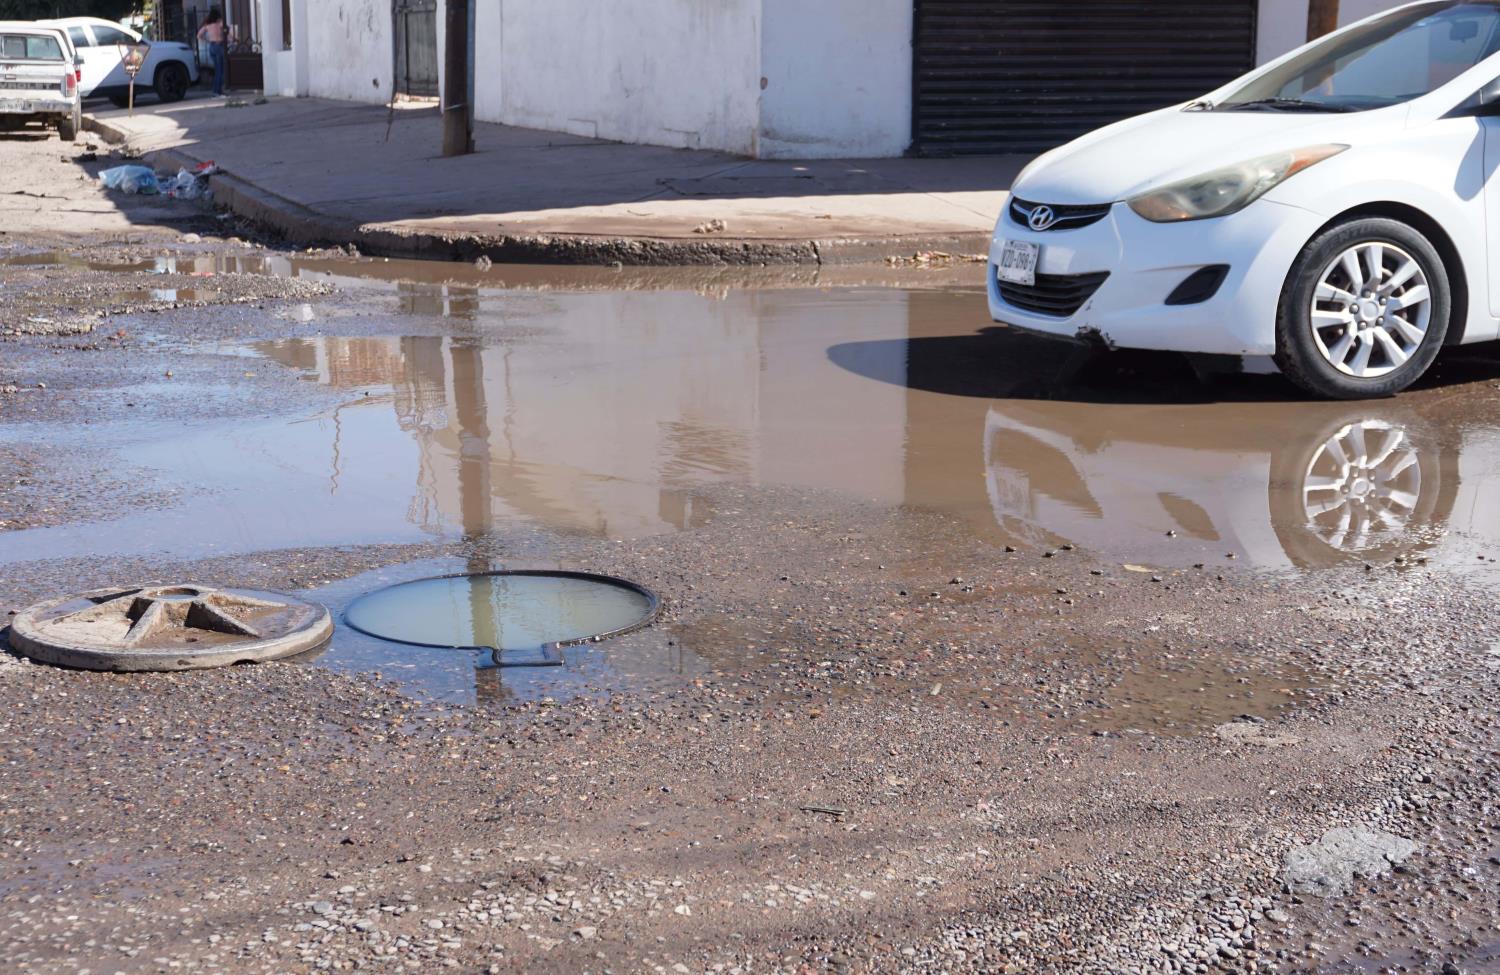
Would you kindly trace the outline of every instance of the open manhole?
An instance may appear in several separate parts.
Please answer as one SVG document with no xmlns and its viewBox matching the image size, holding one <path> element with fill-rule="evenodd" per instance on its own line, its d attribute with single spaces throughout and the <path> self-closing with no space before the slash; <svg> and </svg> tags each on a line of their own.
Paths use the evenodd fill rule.
<svg viewBox="0 0 1500 975">
<path fill-rule="evenodd" d="M 13 618 L 8 641 L 16 651 L 35 660 L 63 666 L 110 671 L 160 671 L 196 669 L 280 659 L 313 649 L 327 641 L 334 627 L 325 607 L 276 593 L 195 585 L 99 590 L 38 603 Z"/>
<path fill-rule="evenodd" d="M 595 574 L 558 571 L 501 571 L 436 577 L 398 584 L 357 598 L 344 612 L 347 625 L 373 637 L 416 646 L 489 651 L 499 666 L 545 666 L 562 664 L 561 647 L 618 636 L 651 624 L 660 610 L 660 599 L 648 589 L 626 580 Z"/>
</svg>

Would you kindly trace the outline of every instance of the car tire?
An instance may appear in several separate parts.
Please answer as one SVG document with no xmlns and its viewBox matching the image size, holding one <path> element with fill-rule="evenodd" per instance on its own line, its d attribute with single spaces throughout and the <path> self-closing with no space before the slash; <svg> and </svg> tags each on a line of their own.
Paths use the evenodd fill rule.
<svg viewBox="0 0 1500 975">
<path fill-rule="evenodd" d="M 1297 258 L 1283 288 L 1278 311 L 1275 360 L 1284 375 L 1303 390 L 1328 399 L 1384 398 L 1405 389 L 1425 373 L 1440 349 L 1447 334 L 1452 303 L 1448 273 L 1440 255 L 1424 235 L 1406 223 L 1386 218 L 1354 218 L 1332 227 L 1312 239 Z"/>
<path fill-rule="evenodd" d="M 68 143 L 72 143 L 76 141 L 79 127 L 76 119 L 72 117 L 68 117 L 63 119 L 59 120 L 57 128 L 59 139 L 63 142 Z"/>
<path fill-rule="evenodd" d="M 154 89 L 159 100 L 164 103 L 180 101 L 186 96 L 190 83 L 188 72 L 181 63 L 173 61 L 162 64 L 156 70 L 154 80 Z"/>
</svg>

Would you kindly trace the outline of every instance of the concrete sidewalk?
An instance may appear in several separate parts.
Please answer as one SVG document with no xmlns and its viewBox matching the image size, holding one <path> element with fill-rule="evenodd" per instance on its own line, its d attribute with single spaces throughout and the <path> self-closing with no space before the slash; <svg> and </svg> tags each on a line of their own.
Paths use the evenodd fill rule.
<svg viewBox="0 0 1500 975">
<path fill-rule="evenodd" d="M 546 263 L 731 264 L 875 262 L 925 251 L 983 254 L 1010 182 L 1025 159 L 1002 158 L 758 161 L 712 152 L 626 145 L 562 134 L 487 124 L 476 126 L 476 154 L 453 159 L 440 157 L 440 121 L 436 109 L 401 109 L 316 99 L 276 99 L 234 108 L 217 99 L 196 98 L 172 105 L 91 112 L 85 124 L 112 142 L 128 142 L 160 168 L 213 159 L 225 172 L 213 180 L 216 200 L 240 214 L 270 225 L 299 243 L 352 243 L 368 254 Z"/>
</svg>

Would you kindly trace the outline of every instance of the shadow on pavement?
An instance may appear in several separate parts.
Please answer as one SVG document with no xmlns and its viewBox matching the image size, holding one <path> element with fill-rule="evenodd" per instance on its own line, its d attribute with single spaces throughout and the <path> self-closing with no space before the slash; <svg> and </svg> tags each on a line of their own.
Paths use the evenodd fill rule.
<svg viewBox="0 0 1500 975">
<path fill-rule="evenodd" d="M 970 334 L 837 344 L 828 349 L 827 356 L 835 365 L 870 379 L 947 395 L 991 399 L 1063 400 L 1090 403 L 1188 403 L 1291 400 L 1300 398 L 1296 390 L 1278 375 L 1245 375 L 1236 357 L 1191 357 L 1180 354 L 1131 350 L 1109 351 L 1092 346 L 1038 336 L 997 325 Z M 897 344 L 906 347 L 904 370 L 891 367 L 897 361 Z"/>
<path fill-rule="evenodd" d="M 974 398 L 1051 400 L 1087 403 L 1149 404 L 1302 401 L 1309 397 L 1277 374 L 1245 373 L 1241 359 L 1230 356 L 1191 356 L 1178 353 L 1135 350 L 1111 350 L 1030 334 L 996 324 L 969 334 L 845 343 L 829 347 L 827 357 L 837 366 L 870 379 L 924 391 Z M 1500 379 L 1500 345 L 1485 343 L 1445 351 L 1428 374 L 1413 387 L 1413 392 Z M 896 366 L 902 362 L 897 346 L 905 347 L 904 369 Z"/>
</svg>

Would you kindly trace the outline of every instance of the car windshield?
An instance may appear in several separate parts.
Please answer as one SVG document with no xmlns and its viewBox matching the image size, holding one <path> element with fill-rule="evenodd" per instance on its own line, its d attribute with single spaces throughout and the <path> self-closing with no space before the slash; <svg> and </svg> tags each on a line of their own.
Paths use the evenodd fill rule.
<svg viewBox="0 0 1500 975">
<path fill-rule="evenodd" d="M 0 56 L 12 60 L 63 60 L 63 55 L 59 39 L 48 35 L 32 35 L 9 34 L 0 36 Z"/>
<path fill-rule="evenodd" d="M 1211 107 L 1222 110 L 1321 111 L 1358 111 L 1400 104 L 1433 91 L 1500 50 L 1500 2 L 1452 2 L 1428 3 L 1401 9 L 1353 29 L 1332 36 L 1250 82 Z"/>
</svg>

